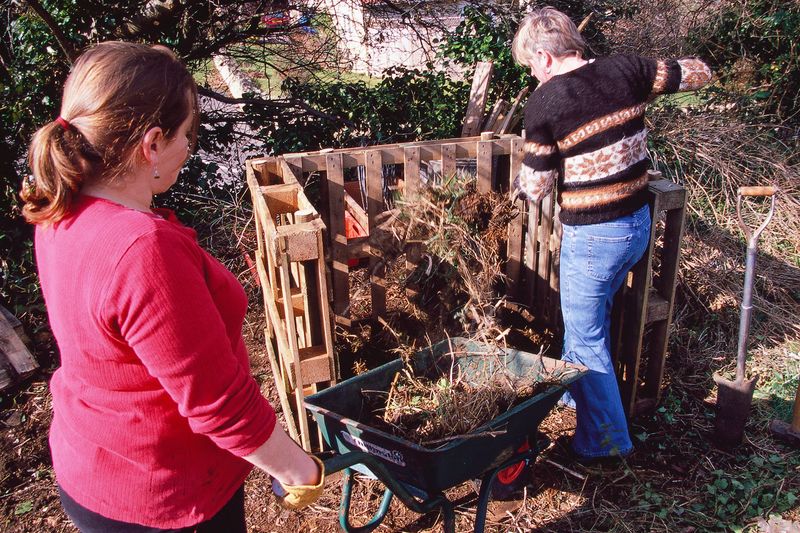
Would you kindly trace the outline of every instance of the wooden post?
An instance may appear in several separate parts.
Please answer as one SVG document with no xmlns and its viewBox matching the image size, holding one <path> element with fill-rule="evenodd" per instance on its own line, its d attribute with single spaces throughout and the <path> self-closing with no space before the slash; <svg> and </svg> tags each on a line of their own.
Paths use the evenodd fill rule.
<svg viewBox="0 0 800 533">
<path fill-rule="evenodd" d="M 443 144 L 441 148 L 441 159 L 443 180 L 449 179 L 457 172 L 456 159 L 456 145 L 452 144 Z"/>
<path fill-rule="evenodd" d="M 376 218 L 384 209 L 383 186 L 383 172 L 382 159 L 380 150 L 369 150 L 365 156 L 365 170 L 368 201 L 367 209 L 368 219 L 368 228 L 370 235 L 373 235 L 376 228 Z M 378 257 L 372 252 L 369 261 L 372 318 L 376 320 L 380 317 L 384 317 L 386 313 L 386 296 L 385 265 L 382 257 Z"/>
<path fill-rule="evenodd" d="M 478 141 L 476 162 L 477 170 L 477 190 L 481 193 L 487 193 L 491 191 L 493 182 L 492 175 L 492 159 L 493 149 L 492 132 L 483 132 L 481 135 L 481 141 Z"/>
<path fill-rule="evenodd" d="M 328 154 L 326 158 L 328 189 L 329 213 L 329 238 L 331 249 L 334 297 L 333 308 L 336 321 L 346 325 L 350 325 L 349 312 L 349 275 L 347 242 L 344 215 L 344 181 L 341 154 Z"/>
<path fill-rule="evenodd" d="M 553 211 L 554 195 L 551 191 L 541 202 L 541 220 L 538 233 L 538 260 L 536 280 L 536 298 L 535 302 L 543 318 L 552 322 L 552 318 L 549 314 L 548 298 L 551 261 L 552 258 L 550 245 L 552 236 L 553 224 Z"/>
<path fill-rule="evenodd" d="M 665 303 L 666 316 L 661 320 L 654 321 L 650 339 L 650 355 L 646 372 L 646 379 L 642 392 L 644 396 L 654 399 L 656 404 L 661 398 L 661 382 L 663 378 L 665 359 L 674 304 L 674 299 L 681 254 L 680 246 L 682 241 L 685 220 L 686 190 L 667 180 L 662 180 L 650 183 L 650 188 L 660 191 L 666 211 L 664 237 L 660 275 L 654 286 L 658 295 Z M 653 313 L 653 318 L 657 318 L 659 314 Z"/>
<path fill-rule="evenodd" d="M 493 71 L 493 62 L 477 62 L 475 72 L 471 89 L 469 102 L 465 116 L 461 134 L 462 137 L 469 137 L 478 135 L 482 123 L 488 95 L 488 91 Z"/>
<path fill-rule="evenodd" d="M 517 297 L 520 288 L 522 264 L 523 240 L 523 215 L 525 202 L 518 198 L 515 202 L 519 214 L 510 222 L 508 227 L 507 260 L 506 270 L 507 280 L 507 294 L 512 298 Z M 523 142 L 521 138 L 513 138 L 511 145 L 509 183 L 509 191 L 513 192 L 514 188 L 513 182 L 521 167 Z"/>
<path fill-rule="evenodd" d="M 404 148 L 404 201 L 408 202 L 413 200 L 418 192 L 420 185 L 420 149 L 417 147 Z M 412 270 L 416 267 L 420 260 L 422 251 L 419 243 L 413 243 L 408 245 L 406 256 L 407 261 L 406 265 L 408 270 Z M 409 291 L 411 296 L 415 295 L 415 291 L 413 288 Z"/>
</svg>

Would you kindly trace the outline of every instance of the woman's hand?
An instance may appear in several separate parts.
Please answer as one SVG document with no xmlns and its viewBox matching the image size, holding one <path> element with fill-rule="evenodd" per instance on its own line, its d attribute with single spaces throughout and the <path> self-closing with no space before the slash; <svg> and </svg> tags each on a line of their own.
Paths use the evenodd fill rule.
<svg viewBox="0 0 800 533">
<path fill-rule="evenodd" d="M 286 509 L 297 510 L 316 502 L 323 492 L 325 474 L 324 465 L 321 460 L 312 455 L 308 457 L 314 461 L 318 473 L 317 476 L 318 480 L 315 484 L 297 485 L 283 485 L 277 480 L 273 478 L 272 487 L 280 505 Z"/>
</svg>

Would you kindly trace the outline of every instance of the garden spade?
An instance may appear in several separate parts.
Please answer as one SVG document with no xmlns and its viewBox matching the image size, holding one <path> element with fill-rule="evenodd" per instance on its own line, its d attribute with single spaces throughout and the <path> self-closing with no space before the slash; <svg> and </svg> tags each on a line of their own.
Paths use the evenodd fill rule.
<svg viewBox="0 0 800 533">
<path fill-rule="evenodd" d="M 736 372 L 735 380 L 731 381 L 715 373 L 713 378 L 718 387 L 714 436 L 717 443 L 724 447 L 734 447 L 739 445 L 743 439 L 744 428 L 748 418 L 757 378 L 745 379 L 745 365 L 747 346 L 752 310 L 752 295 L 758 238 L 770 221 L 774 213 L 776 187 L 764 186 L 762 187 L 739 187 L 737 195 L 737 211 L 738 223 L 747 240 L 747 249 L 745 275 L 739 330 Z M 769 213 L 759 227 L 753 232 L 745 223 L 741 214 L 741 205 L 742 197 L 769 196 L 771 200 Z"/>
</svg>

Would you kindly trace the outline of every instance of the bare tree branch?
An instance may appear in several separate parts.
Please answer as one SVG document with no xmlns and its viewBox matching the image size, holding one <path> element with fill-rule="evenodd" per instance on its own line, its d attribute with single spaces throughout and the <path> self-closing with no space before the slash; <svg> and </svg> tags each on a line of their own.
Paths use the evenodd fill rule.
<svg viewBox="0 0 800 533">
<path fill-rule="evenodd" d="M 313 108 L 303 101 L 295 99 L 275 100 L 269 100 L 261 98 L 236 98 L 227 96 L 205 87 L 199 86 L 198 93 L 203 96 L 225 103 L 235 105 L 253 105 L 265 108 L 270 106 L 283 109 L 299 108 L 311 115 L 333 122 L 341 123 L 352 128 L 357 127 L 354 123 L 344 118 L 321 111 Z"/>
</svg>

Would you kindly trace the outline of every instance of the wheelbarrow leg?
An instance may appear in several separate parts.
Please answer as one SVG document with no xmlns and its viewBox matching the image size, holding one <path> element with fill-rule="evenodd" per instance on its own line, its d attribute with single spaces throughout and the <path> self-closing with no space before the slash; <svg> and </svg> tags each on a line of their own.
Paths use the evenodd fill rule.
<svg viewBox="0 0 800 533">
<path fill-rule="evenodd" d="M 488 506 L 491 494 L 491 489 L 498 474 L 501 469 L 496 469 L 491 472 L 486 474 L 481 480 L 481 484 L 476 511 L 476 516 L 474 526 L 474 533 L 483 533 L 487 514 Z"/>
<path fill-rule="evenodd" d="M 339 513 L 339 522 L 342 529 L 348 533 L 369 533 L 378 527 L 384 519 L 389 509 L 392 500 L 393 494 L 390 489 L 386 489 L 379 509 L 369 522 L 361 526 L 352 526 L 349 521 L 349 515 L 351 498 L 353 475 L 352 469 L 348 468 L 345 471 L 346 479 L 342 491 L 342 496 Z"/>
</svg>

